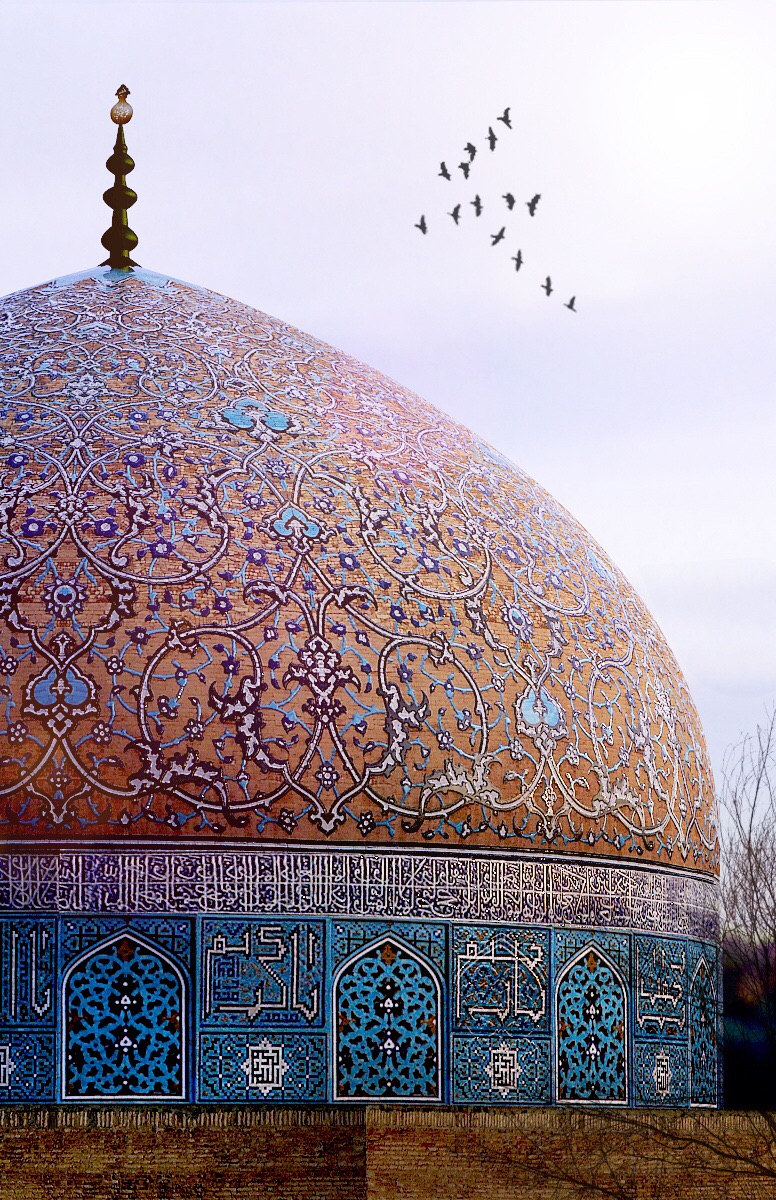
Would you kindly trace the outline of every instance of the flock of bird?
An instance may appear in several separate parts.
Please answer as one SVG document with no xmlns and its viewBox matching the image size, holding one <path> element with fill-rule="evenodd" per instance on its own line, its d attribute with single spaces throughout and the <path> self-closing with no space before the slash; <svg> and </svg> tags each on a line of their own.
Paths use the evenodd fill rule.
<svg viewBox="0 0 776 1200">
<path fill-rule="evenodd" d="M 459 163 L 458 167 L 467 182 L 477 153 L 477 146 L 470 141 L 463 148 L 468 157 Z M 542 193 L 537 193 L 525 202 L 531 218 L 535 217 Z M 505 238 L 508 228 L 504 225 L 494 234 L 490 234 L 491 246 L 496 246 Z M 485 209 L 479 193 L 468 203 L 475 209 L 475 215 L 478 219 Z M 494 151 L 499 138 L 492 125 L 488 127 L 487 141 L 490 151 Z M 448 214 L 452 219 L 457 227 L 460 221 L 463 205 L 458 202 Z M 508 212 L 512 212 L 517 202 L 514 194 L 508 191 L 500 197 L 506 202 Z M 508 131 L 512 128 L 509 106 L 496 120 L 503 123 Z M 453 178 L 446 163 L 442 160 L 438 174 L 444 179 L 451 182 Z M 519 272 L 524 262 L 522 252 L 519 248 L 517 252 L 511 259 L 515 264 L 515 270 Z M 424 213 L 415 226 L 424 236 L 429 231 Z M 554 290 L 549 274 L 541 286 L 548 298 Z M 572 296 L 565 306 L 571 311 L 576 312 L 576 296 Z"/>
</svg>

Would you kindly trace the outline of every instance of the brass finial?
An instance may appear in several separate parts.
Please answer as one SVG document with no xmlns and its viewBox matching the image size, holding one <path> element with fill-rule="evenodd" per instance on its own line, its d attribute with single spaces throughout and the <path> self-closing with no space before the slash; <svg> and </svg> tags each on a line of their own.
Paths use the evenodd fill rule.
<svg viewBox="0 0 776 1200">
<path fill-rule="evenodd" d="M 131 105 L 127 103 L 126 98 L 130 93 L 128 88 L 122 84 L 118 89 L 116 93 L 118 99 L 111 109 L 110 114 L 112 121 L 118 125 L 123 125 L 127 123 L 131 120 L 133 113 L 133 109 Z"/>
<path fill-rule="evenodd" d="M 126 177 L 134 168 L 134 162 L 127 152 L 123 126 L 132 118 L 133 110 L 126 100 L 130 90 L 122 84 L 116 92 L 118 99 L 110 111 L 111 119 L 119 126 L 113 153 L 106 162 L 106 167 L 115 177 L 115 184 L 105 192 L 103 198 L 105 202 L 113 211 L 111 227 L 106 231 L 101 240 L 103 247 L 109 251 L 109 257 L 103 264 L 119 270 L 128 270 L 137 264 L 129 255 L 139 242 L 136 234 L 129 228 L 127 210 L 137 201 L 137 194 L 126 184 Z"/>
</svg>

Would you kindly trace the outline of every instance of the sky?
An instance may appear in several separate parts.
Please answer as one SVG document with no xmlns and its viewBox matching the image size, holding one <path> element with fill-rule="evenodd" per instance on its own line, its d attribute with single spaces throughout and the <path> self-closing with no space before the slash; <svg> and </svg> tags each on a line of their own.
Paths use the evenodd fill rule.
<svg viewBox="0 0 776 1200">
<path fill-rule="evenodd" d="M 776 700 L 776 403 L 776 140 L 772 134 L 776 88 L 776 6 L 770 3 L 654 0 L 276 0 L 270 3 L 0 2 L 0 142 L 5 183 L 0 193 L 0 295 L 93 265 L 105 256 L 98 242 L 110 219 L 100 196 L 111 181 L 104 167 L 115 132 L 107 116 L 118 84 L 127 83 L 136 114 L 126 130 L 139 200 L 131 215 L 141 265 L 220 291 L 274 314 L 372 364 L 475 430 L 545 486 L 590 530 L 638 590 L 670 641 L 697 703 L 718 777 L 727 748 L 759 723 Z M 478 148 L 468 183 L 457 167 L 470 140 Z M 532 219 L 524 203 L 537 192 L 543 197 Z M 460 201 L 464 215 L 458 227 L 447 214 Z M 491 124 L 500 138 L 492 153 L 485 142 Z M 556 291 L 548 298 L 539 286 L 549 273 Z M 510 105 L 512 131 L 495 120 Z M 484 203 L 480 219 L 469 204 L 477 193 Z M 517 197 L 511 214 L 501 196 L 508 191 Z M 442 159 L 455 178 L 438 177 Z M 424 213 L 429 233 L 413 228 Z M 489 244 L 503 224 L 505 240 Z M 563 306 L 574 293 L 577 313 Z"/>
</svg>

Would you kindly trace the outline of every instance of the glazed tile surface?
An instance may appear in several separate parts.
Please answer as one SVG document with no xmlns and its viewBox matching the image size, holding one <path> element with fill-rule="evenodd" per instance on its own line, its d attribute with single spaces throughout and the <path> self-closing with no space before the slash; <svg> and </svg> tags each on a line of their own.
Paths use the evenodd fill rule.
<svg viewBox="0 0 776 1200">
<path fill-rule="evenodd" d="M 208 291 L 141 271 L 124 276 L 101 269 L 14 294 L 0 305 L 0 554 L 0 715 L 2 830 L 8 837 L 236 839 L 487 846 L 613 856 L 716 869 L 717 845 L 712 785 L 699 723 L 687 687 L 661 633 L 629 585 L 594 541 L 542 488 L 465 429 L 382 375 L 277 320 Z"/>
</svg>

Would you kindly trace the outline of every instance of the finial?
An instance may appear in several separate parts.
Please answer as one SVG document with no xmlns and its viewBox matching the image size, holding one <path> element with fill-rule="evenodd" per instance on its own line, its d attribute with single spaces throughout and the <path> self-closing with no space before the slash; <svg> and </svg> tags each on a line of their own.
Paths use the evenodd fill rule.
<svg viewBox="0 0 776 1200">
<path fill-rule="evenodd" d="M 115 177 L 115 184 L 105 192 L 103 198 L 105 202 L 113 211 L 111 227 L 106 231 L 101 240 L 103 247 L 109 251 L 109 257 L 103 264 L 119 270 L 128 270 L 137 264 L 129 255 L 139 242 L 136 234 L 129 228 L 127 210 L 137 201 L 137 194 L 126 184 L 126 176 L 134 169 L 135 163 L 127 151 L 123 127 L 133 116 L 132 106 L 128 104 L 126 98 L 130 93 L 126 85 L 121 85 L 116 93 L 118 100 L 113 106 L 110 113 L 112 121 L 119 126 L 113 153 L 106 162 L 106 167 Z"/>
<path fill-rule="evenodd" d="M 112 121 L 118 125 L 123 125 L 127 123 L 131 120 L 133 113 L 133 109 L 131 105 L 126 102 L 126 98 L 130 93 L 128 88 L 122 84 L 117 90 L 116 95 L 118 98 L 117 103 L 113 105 L 110 114 Z"/>
</svg>

